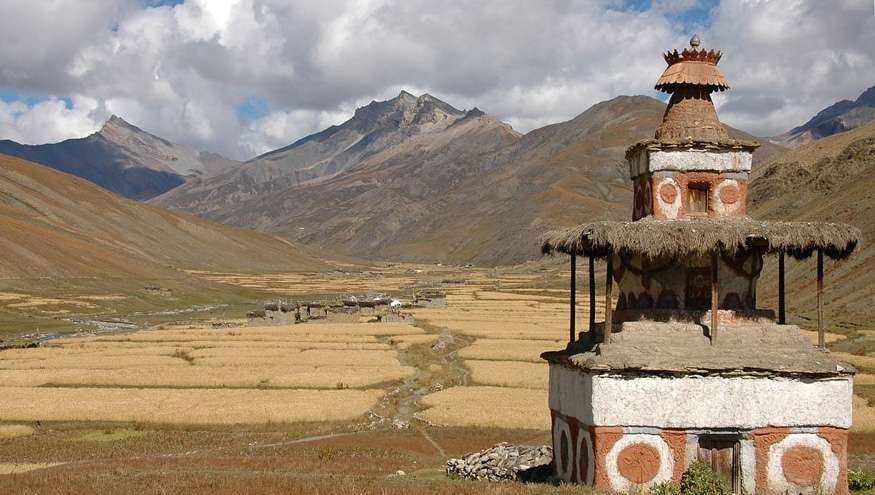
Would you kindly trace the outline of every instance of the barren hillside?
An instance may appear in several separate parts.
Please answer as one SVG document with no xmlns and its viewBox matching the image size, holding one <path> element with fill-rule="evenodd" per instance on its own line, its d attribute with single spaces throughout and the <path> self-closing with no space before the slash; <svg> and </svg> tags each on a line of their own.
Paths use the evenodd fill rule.
<svg viewBox="0 0 875 495">
<path fill-rule="evenodd" d="M 295 271 L 318 269 L 324 265 L 293 244 L 275 237 L 212 223 L 190 215 L 171 212 L 152 206 L 119 197 L 84 180 L 40 165 L 0 154 L 0 228 L 5 233 L 0 238 L 0 277 L 67 277 L 97 275 L 108 277 L 137 276 L 155 278 L 178 272 L 174 268 L 194 269 Z"/>
<path fill-rule="evenodd" d="M 833 317 L 831 323 L 849 325 L 849 321 L 868 321 L 875 313 L 875 285 L 871 281 L 875 270 L 875 191 L 875 123 L 818 140 L 776 157 L 764 166 L 755 169 L 755 179 L 750 191 L 751 216 L 774 219 L 839 221 L 850 223 L 862 229 L 865 240 L 850 259 L 839 262 L 828 262 L 826 280 L 827 285 L 826 308 Z M 790 293 L 788 313 L 803 311 L 808 318 L 813 316 L 815 305 L 815 264 L 813 260 L 798 262 L 788 261 L 788 281 Z M 762 297 L 775 298 L 774 268 L 767 264 L 760 292 Z"/>
</svg>

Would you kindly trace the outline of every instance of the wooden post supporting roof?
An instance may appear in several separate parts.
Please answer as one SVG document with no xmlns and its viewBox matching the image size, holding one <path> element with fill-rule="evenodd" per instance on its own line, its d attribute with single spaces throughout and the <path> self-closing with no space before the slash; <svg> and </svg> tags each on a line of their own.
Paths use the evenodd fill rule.
<svg viewBox="0 0 875 495">
<path fill-rule="evenodd" d="M 719 301 L 718 278 L 718 254 L 715 250 L 711 255 L 711 323 L 710 336 L 712 345 L 716 343 L 718 330 L 718 307 Z"/>
<path fill-rule="evenodd" d="M 818 248 L 817 255 L 817 309 L 818 331 L 818 346 L 824 349 L 825 343 L 823 308 L 823 251 Z"/>
<path fill-rule="evenodd" d="M 572 343 L 576 340 L 576 318 L 575 314 L 576 306 L 576 254 L 571 254 L 570 279 L 570 315 L 569 342 Z"/>
<path fill-rule="evenodd" d="M 786 324 L 785 288 L 785 254 L 783 250 L 779 252 L 778 263 L 778 324 Z"/>
<path fill-rule="evenodd" d="M 612 319 L 612 288 L 613 284 L 612 269 L 613 254 L 608 254 L 606 261 L 607 265 L 606 270 L 606 282 L 605 305 L 605 312 L 604 335 L 603 342 L 607 344 L 611 343 Z"/>
<path fill-rule="evenodd" d="M 595 258 L 590 255 L 588 259 L 589 265 L 589 331 L 594 333 L 595 327 L 596 296 L 595 277 Z"/>
</svg>

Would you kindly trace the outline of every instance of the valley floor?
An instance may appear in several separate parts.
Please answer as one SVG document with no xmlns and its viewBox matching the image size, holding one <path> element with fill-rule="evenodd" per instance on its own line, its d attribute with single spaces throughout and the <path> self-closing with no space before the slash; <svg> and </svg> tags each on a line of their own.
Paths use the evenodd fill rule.
<svg viewBox="0 0 875 495">
<path fill-rule="evenodd" d="M 37 348 L 4 350 L 0 355 L 0 493 L 548 493 L 585 493 L 587 489 L 541 485 L 496 485 L 447 479 L 442 468 L 446 459 L 500 443 L 549 444 L 550 419 L 547 404 L 547 367 L 538 354 L 563 347 L 567 338 L 567 273 L 559 266 L 540 263 L 505 269 L 468 269 L 423 265 L 387 265 L 367 270 L 343 269 L 325 273 L 264 275 L 190 272 L 195 278 L 272 297 L 299 300 L 375 292 L 411 297 L 412 290 L 437 289 L 446 294 L 445 302 L 411 309 L 415 323 L 379 323 L 331 319 L 294 325 L 256 324 L 208 313 L 201 320 L 177 314 L 175 322 L 140 330 L 57 337 Z M 851 466 L 875 471 L 875 358 L 872 329 L 830 335 L 831 347 L 860 369 L 855 384 L 855 422 L 849 446 Z M 578 298 L 578 328 L 584 328 L 589 304 L 584 286 Z M 96 294 L 74 300 L 96 305 L 126 294 Z M 8 301 L 33 301 L 14 291 Z"/>
</svg>

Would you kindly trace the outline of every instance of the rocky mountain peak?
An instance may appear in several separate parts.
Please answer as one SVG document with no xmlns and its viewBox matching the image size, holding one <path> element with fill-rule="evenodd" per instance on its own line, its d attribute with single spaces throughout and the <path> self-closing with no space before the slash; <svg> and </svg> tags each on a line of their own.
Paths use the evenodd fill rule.
<svg viewBox="0 0 875 495">
<path fill-rule="evenodd" d="M 817 139 L 826 137 L 853 129 L 875 120 L 875 86 L 867 89 L 854 100 L 843 99 L 823 109 L 803 125 L 796 127 L 784 134 L 774 137 L 773 141 L 793 147 L 801 145 Z"/>
<path fill-rule="evenodd" d="M 464 116 L 464 112 L 429 94 L 416 96 L 406 91 L 402 90 L 396 98 L 383 101 L 373 101 L 367 105 L 357 109 L 353 117 L 349 122 L 352 126 L 365 132 L 370 132 L 378 128 L 395 128 L 411 132 L 427 132 L 436 128 L 445 128 Z"/>
<path fill-rule="evenodd" d="M 875 107 L 875 85 L 866 90 L 857 98 L 856 103 L 859 105 L 863 105 Z"/>
<path fill-rule="evenodd" d="M 126 121 L 122 118 L 114 114 L 104 123 L 99 133 L 105 133 L 106 131 L 117 130 L 127 130 L 140 131 L 140 129 Z"/>
</svg>

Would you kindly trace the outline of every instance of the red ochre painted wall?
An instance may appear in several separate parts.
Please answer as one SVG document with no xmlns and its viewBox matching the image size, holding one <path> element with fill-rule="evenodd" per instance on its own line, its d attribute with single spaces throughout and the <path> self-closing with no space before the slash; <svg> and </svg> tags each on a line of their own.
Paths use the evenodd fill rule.
<svg viewBox="0 0 875 495">
<path fill-rule="evenodd" d="M 626 435 L 648 437 L 648 435 L 624 433 L 624 428 L 619 426 L 591 426 L 551 410 L 554 435 L 554 451 L 560 476 L 569 482 L 588 483 L 588 477 L 596 488 L 607 490 L 616 489 L 610 475 L 611 470 L 607 464 L 612 450 Z M 672 462 L 671 481 L 679 483 L 687 463 L 687 431 L 675 429 L 662 429 L 658 435 L 649 435 L 652 440 L 659 438 L 667 445 L 670 458 L 666 459 L 651 443 L 633 441 L 614 454 L 616 465 L 614 470 L 628 482 L 643 484 L 653 481 L 664 462 Z M 781 471 L 780 476 L 802 488 L 818 489 L 814 486 L 820 482 L 828 461 L 818 449 L 807 445 L 803 442 L 777 451 L 781 456 L 779 464 Z M 777 473 L 769 473 L 770 449 L 792 435 L 811 437 L 811 433 L 798 434 L 786 427 L 757 428 L 746 432 L 753 445 L 755 456 L 755 484 L 757 493 L 782 493 L 784 490 L 770 490 L 770 474 L 773 479 Z M 837 495 L 847 495 L 847 430 L 833 427 L 821 427 L 816 430 L 816 436 L 826 441 L 835 457 L 832 462 L 838 461 L 838 475 L 833 493 Z M 587 439 L 592 448 L 592 460 L 590 463 Z M 563 431 L 557 435 L 557 427 Z M 563 434 L 567 439 L 561 441 Z"/>
</svg>

